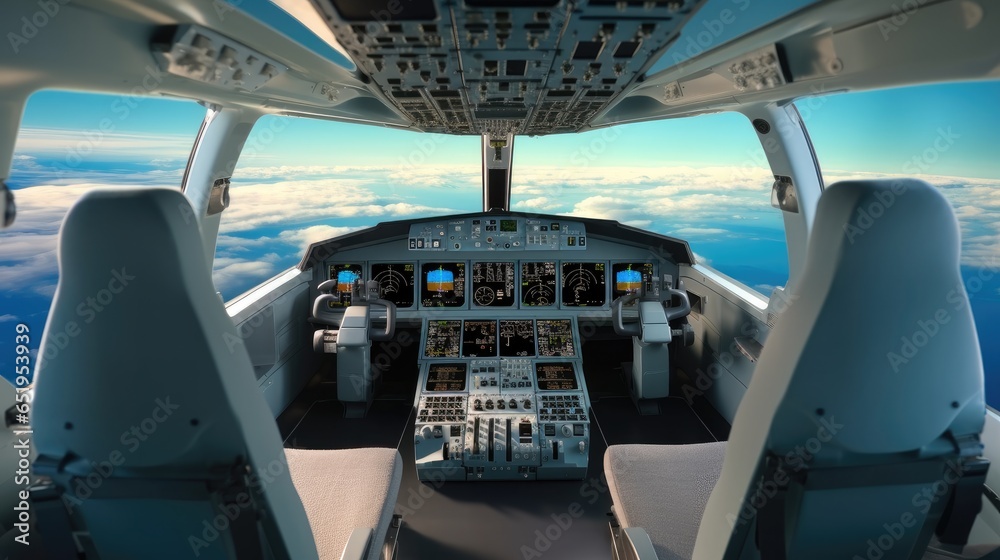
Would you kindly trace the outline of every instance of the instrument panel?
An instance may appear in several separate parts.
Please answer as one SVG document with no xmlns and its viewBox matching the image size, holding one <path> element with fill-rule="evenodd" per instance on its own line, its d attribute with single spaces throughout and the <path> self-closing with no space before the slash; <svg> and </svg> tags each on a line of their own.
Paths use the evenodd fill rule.
<svg viewBox="0 0 1000 560">
<path fill-rule="evenodd" d="M 423 350 L 420 355 L 425 359 L 437 359 L 515 357 L 579 357 L 571 319 L 548 318 L 542 319 L 503 319 L 466 319 L 428 320 Z"/>
<path fill-rule="evenodd" d="M 644 274 L 655 280 L 657 276 L 657 265 L 651 262 L 631 261 L 522 260 L 488 261 L 440 261 L 372 262 L 367 266 L 357 263 L 335 262 L 328 265 L 329 278 L 337 278 L 337 299 L 330 307 L 345 307 L 351 304 L 351 284 L 356 280 L 374 280 L 378 283 L 379 297 L 391 301 L 400 309 L 532 309 L 538 311 L 545 309 L 607 308 L 613 299 L 638 290 Z"/>
<path fill-rule="evenodd" d="M 426 319 L 420 355 L 420 377 L 414 403 L 416 413 L 413 435 L 416 468 L 419 480 L 581 480 L 587 475 L 590 447 L 590 403 L 578 347 L 576 318 L 527 319 L 502 316 L 493 319 Z"/>
</svg>

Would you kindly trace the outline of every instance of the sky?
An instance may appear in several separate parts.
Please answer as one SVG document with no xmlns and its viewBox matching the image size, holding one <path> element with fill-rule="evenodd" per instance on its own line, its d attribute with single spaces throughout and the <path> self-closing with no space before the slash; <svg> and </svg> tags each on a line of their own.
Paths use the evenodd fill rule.
<svg viewBox="0 0 1000 560">
<path fill-rule="evenodd" d="M 605 218 L 688 240 L 700 260 L 766 295 L 787 279 L 788 266 L 781 214 L 769 205 L 771 175 L 753 129 L 743 115 L 727 113 L 633 125 L 579 134 L 515 139 L 512 203 L 513 210 Z M 298 263 L 307 244 L 390 220 L 481 210 L 480 138 L 421 134 L 377 127 L 267 116 L 255 125 L 233 177 L 232 204 L 223 217 L 214 274 L 218 288 L 227 300 Z M 55 255 L 59 224 L 70 204 L 90 188 L 129 185 L 177 187 L 205 109 L 193 102 L 47 91 L 32 95 L 24 115 L 9 184 L 16 192 L 19 215 L 14 228 L 0 232 L 0 331 L 26 321 L 39 338 L 58 277 Z M 1000 142 L 1000 82 L 984 82 L 822 96 L 796 102 L 813 141 L 826 183 L 861 177 L 920 176 L 941 189 L 953 203 L 963 228 L 963 273 L 970 279 L 997 268 L 1000 254 L 1000 172 L 994 153 Z M 969 288 L 982 340 L 994 340 L 1000 331 L 1000 279 L 999 275 Z M 988 372 L 1000 379 L 1000 354 L 983 343 Z M 0 355 L 12 354 L 11 337 L 0 337 Z M 114 126 L 99 130 L 101 119 L 110 119 Z M 1000 406 L 1000 381 L 995 391 Z"/>
</svg>

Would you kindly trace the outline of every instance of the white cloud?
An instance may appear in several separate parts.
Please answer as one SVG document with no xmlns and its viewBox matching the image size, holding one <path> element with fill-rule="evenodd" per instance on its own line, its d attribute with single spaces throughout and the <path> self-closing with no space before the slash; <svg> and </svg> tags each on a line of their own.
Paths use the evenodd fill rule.
<svg viewBox="0 0 1000 560">
<path fill-rule="evenodd" d="M 225 233 L 252 230 L 263 226 L 341 218 L 351 218 L 361 216 L 382 217 L 389 219 L 420 215 L 437 215 L 455 213 L 455 209 L 434 207 L 408 202 L 395 202 L 378 196 L 369 188 L 332 178 L 308 180 L 300 179 L 266 184 L 262 183 L 235 185 L 231 188 L 231 205 L 224 215 L 220 230 Z"/>
<path fill-rule="evenodd" d="M 10 314 L 3 314 L 5 315 L 0 315 L 0 323 L 5 322 L 10 322 L 17 321 L 18 317 L 14 315 Z"/>
<path fill-rule="evenodd" d="M 258 259 L 252 260 L 220 257 L 215 259 L 213 274 L 216 289 L 221 292 L 227 292 L 235 286 L 245 285 L 248 281 L 267 278 L 274 275 L 276 271 L 275 262 L 280 259 L 277 254 L 271 253 Z"/>
<path fill-rule="evenodd" d="M 19 153 L 54 157 L 67 166 L 74 167 L 84 160 L 95 158 L 100 154 L 113 156 L 117 158 L 163 158 L 167 156 L 185 159 L 190 152 L 194 139 L 194 135 L 144 134 L 112 131 L 104 132 L 97 129 L 87 130 L 49 129 L 45 128 L 23 128 L 19 130 L 15 150 Z"/>
<path fill-rule="evenodd" d="M 341 236 L 364 228 L 369 226 L 349 227 L 337 227 L 326 225 L 318 225 L 296 230 L 290 230 L 281 232 L 279 239 L 284 242 L 296 245 L 303 251 L 311 244 L 317 242 Z"/>
<path fill-rule="evenodd" d="M 685 227 L 671 231 L 670 234 L 674 236 L 681 237 L 712 235 L 724 234 L 729 233 L 727 230 L 719 228 L 709 228 Z"/>
<path fill-rule="evenodd" d="M 512 209 L 519 210 L 524 210 L 532 212 L 546 212 L 555 210 L 564 207 L 563 203 L 543 196 L 540 197 L 517 201 L 512 205 Z"/>
</svg>

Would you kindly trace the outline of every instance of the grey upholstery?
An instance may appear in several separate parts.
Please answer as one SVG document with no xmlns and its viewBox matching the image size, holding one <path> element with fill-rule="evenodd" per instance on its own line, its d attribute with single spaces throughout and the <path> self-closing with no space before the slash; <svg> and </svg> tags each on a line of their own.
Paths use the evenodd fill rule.
<svg viewBox="0 0 1000 560">
<path fill-rule="evenodd" d="M 92 493 L 77 485 L 69 490 L 103 558 L 229 558 L 224 540 L 205 530 L 220 514 L 218 507 L 203 499 L 120 499 L 100 494 L 127 482 L 138 483 L 141 491 L 155 492 L 160 480 L 215 480 L 221 472 L 245 460 L 252 473 L 249 484 L 260 492 L 257 509 L 264 509 L 270 545 L 296 559 L 318 558 L 309 519 L 293 483 L 274 419 L 257 386 L 247 351 L 215 290 L 201 245 L 198 223 L 185 196 L 178 191 L 163 189 L 118 189 L 87 192 L 69 211 L 59 236 L 60 279 L 41 344 L 32 421 L 38 455 L 65 462 L 64 473 L 87 476 L 96 462 L 101 470 Z M 328 471 L 330 484 L 336 483 L 337 471 Z M 381 503 L 367 506 L 381 512 Z"/>
<path fill-rule="evenodd" d="M 688 560 L 692 558 L 700 520 L 712 490 L 720 477 L 726 442 L 690 445 L 613 445 L 608 447 L 604 459 L 604 468 L 618 521 L 625 527 L 641 527 L 648 533 L 659 560 Z M 997 545 L 970 545 L 959 555 L 929 549 L 923 556 L 923 560 L 978 559 L 997 549 Z"/>
<path fill-rule="evenodd" d="M 693 557 L 699 559 L 737 558 L 746 543 L 752 546 L 758 506 L 768 503 L 757 495 L 766 456 L 782 458 L 785 471 L 794 474 L 808 457 L 810 472 L 857 466 L 868 470 L 847 471 L 835 491 L 806 490 L 789 504 L 794 524 L 786 526 L 789 557 L 851 558 L 884 532 L 883 524 L 911 508 L 913 496 L 942 476 L 940 470 L 930 480 L 887 476 L 885 482 L 865 486 L 864 473 L 877 464 L 886 465 L 889 473 L 901 473 L 919 458 L 943 462 L 955 455 L 958 441 L 967 453 L 976 453 L 984 421 L 983 372 L 977 336 L 959 270 L 959 228 L 950 204 L 936 189 L 919 180 L 842 182 L 828 188 L 820 199 L 800 288 L 768 338 L 750 384 L 735 417 L 721 473 L 701 517 Z M 903 558 L 929 536 L 912 529 L 883 558 Z M 686 542 L 686 537 L 660 537 L 647 529 L 654 542 Z M 665 509 L 676 496 L 670 492 L 660 495 Z M 637 507 L 616 501 L 616 508 L 628 511 Z M 917 511 L 917 526 L 924 524 L 924 512 Z"/>
<path fill-rule="evenodd" d="M 725 449 L 725 442 L 675 446 L 655 445 L 612 445 L 607 448 L 604 458 L 604 469 L 618 521 L 625 527 L 641 527 L 647 531 L 660 560 L 679 560 L 692 558 L 700 520 L 712 489 L 720 476 Z"/>
<path fill-rule="evenodd" d="M 354 527 L 373 527 L 379 544 L 389 528 L 402 476 L 402 462 L 398 452 L 393 449 L 306 450 L 286 449 L 286 453 L 293 482 L 300 496 L 311 523 L 313 536 L 321 559 L 339 559 Z M 369 549 L 368 560 L 378 560 L 382 548 L 376 544 Z"/>
</svg>

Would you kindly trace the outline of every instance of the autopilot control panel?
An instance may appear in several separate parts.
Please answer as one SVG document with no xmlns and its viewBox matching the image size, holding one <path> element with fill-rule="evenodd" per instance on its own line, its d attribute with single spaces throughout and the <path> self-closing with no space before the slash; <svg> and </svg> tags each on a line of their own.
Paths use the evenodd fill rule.
<svg viewBox="0 0 1000 560">
<path fill-rule="evenodd" d="M 414 446 L 417 471 L 420 480 L 490 480 L 581 479 L 587 474 L 590 440 L 590 406 L 583 375 L 576 318 L 542 318 L 502 317 L 469 319 L 431 318 L 425 322 L 420 352 L 420 380 L 415 402 Z"/>
</svg>

